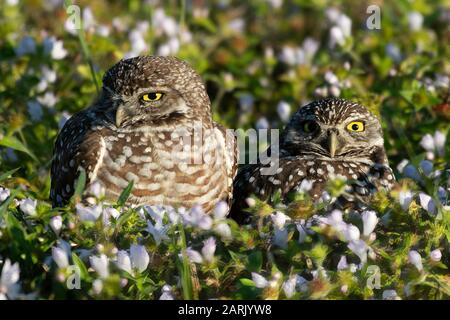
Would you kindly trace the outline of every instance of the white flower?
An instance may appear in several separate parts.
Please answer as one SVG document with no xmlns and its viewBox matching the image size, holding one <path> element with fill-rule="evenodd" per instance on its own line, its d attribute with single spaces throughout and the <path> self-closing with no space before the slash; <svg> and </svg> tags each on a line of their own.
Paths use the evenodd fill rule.
<svg viewBox="0 0 450 320">
<path fill-rule="evenodd" d="M 51 92 L 47 92 L 42 96 L 37 97 L 37 101 L 42 105 L 50 108 L 54 106 L 58 101 L 58 98 Z"/>
<path fill-rule="evenodd" d="M 211 237 L 204 241 L 204 245 L 202 249 L 201 250 L 203 257 L 207 262 L 212 262 L 216 248 L 216 240 L 212 237 Z"/>
<path fill-rule="evenodd" d="M 103 281 L 99 279 L 95 279 L 93 282 L 92 287 L 94 293 L 98 295 L 99 294 L 100 294 L 103 288 Z"/>
<path fill-rule="evenodd" d="M 363 235 L 367 237 L 372 233 L 376 226 L 379 220 L 377 216 L 375 211 L 365 211 L 362 213 L 363 227 Z"/>
<path fill-rule="evenodd" d="M 117 258 L 116 263 L 117 267 L 122 270 L 128 272 L 126 273 L 132 274 L 132 270 L 131 261 L 129 254 L 124 250 L 120 250 L 117 254 Z"/>
<path fill-rule="evenodd" d="M 95 26 L 96 23 L 95 20 L 93 13 L 90 7 L 85 7 L 83 11 L 82 16 L 83 26 L 85 30 L 89 29 Z"/>
<path fill-rule="evenodd" d="M 282 212 L 277 210 L 275 214 L 271 214 L 271 218 L 275 226 L 280 229 L 284 227 L 286 222 L 291 219 L 290 218 L 290 217 L 286 215 Z"/>
<path fill-rule="evenodd" d="M 297 276 L 293 276 L 291 277 L 283 283 L 282 287 L 285 294 L 287 298 L 291 298 L 296 292 Z"/>
<path fill-rule="evenodd" d="M 230 229 L 229 225 L 225 222 L 221 222 L 214 227 L 214 231 L 218 234 L 224 239 L 231 239 L 232 237 L 231 229 Z"/>
<path fill-rule="evenodd" d="M 245 27 L 245 20 L 241 18 L 237 18 L 230 20 L 228 23 L 228 28 L 231 30 L 236 33 L 242 33 Z"/>
<path fill-rule="evenodd" d="M 255 125 L 256 129 L 260 130 L 263 129 L 268 129 L 270 126 L 269 122 L 266 117 L 262 117 L 258 119 Z"/>
<path fill-rule="evenodd" d="M 278 115 L 283 122 L 286 123 L 289 121 L 290 117 L 291 107 L 288 103 L 284 101 L 280 101 L 277 106 L 277 111 Z"/>
<path fill-rule="evenodd" d="M 71 245 L 67 242 L 61 239 L 58 239 L 57 242 L 57 247 L 65 251 L 67 256 L 71 256 Z"/>
<path fill-rule="evenodd" d="M 37 200 L 33 200 L 29 198 L 27 198 L 20 201 L 20 210 L 24 213 L 30 216 L 36 216 L 37 212 L 36 213 Z"/>
<path fill-rule="evenodd" d="M 88 195 L 89 194 L 97 198 L 97 199 L 102 198 L 105 194 L 105 189 L 102 184 L 98 181 L 94 181 L 94 182 L 90 184 L 87 191 L 88 191 Z"/>
<path fill-rule="evenodd" d="M 227 215 L 229 210 L 228 205 L 225 201 L 219 201 L 216 205 L 214 211 L 214 218 L 217 220 L 224 219 Z"/>
<path fill-rule="evenodd" d="M 51 69 L 46 66 L 42 66 L 41 69 L 42 76 L 45 81 L 49 83 L 53 83 L 57 80 L 56 79 L 57 76 L 55 71 Z"/>
<path fill-rule="evenodd" d="M 413 250 L 411 250 L 408 255 L 408 259 L 410 263 L 414 265 L 418 270 L 418 271 L 422 271 L 423 269 L 422 260 L 421 256 L 417 251 Z"/>
<path fill-rule="evenodd" d="M 434 140 L 431 134 L 427 134 L 423 136 L 420 142 L 420 145 L 427 151 L 433 151 L 433 153 L 435 148 L 434 144 Z"/>
<path fill-rule="evenodd" d="M 339 27 L 335 26 L 330 29 L 330 36 L 329 45 L 332 49 L 333 48 L 337 45 L 338 45 L 342 46 L 345 42 L 345 36 L 343 32 Z"/>
<path fill-rule="evenodd" d="M 255 284 L 256 287 L 259 288 L 264 288 L 268 286 L 269 282 L 264 277 L 257 273 L 253 272 L 250 274 L 252 275 L 252 279 Z"/>
<path fill-rule="evenodd" d="M 410 162 L 406 159 L 404 159 L 397 165 L 397 169 L 400 173 L 404 173 L 403 172 L 405 168 L 409 163 Z"/>
<path fill-rule="evenodd" d="M 53 247 L 52 250 L 52 257 L 55 262 L 59 268 L 63 269 L 69 266 L 69 259 L 66 251 L 59 247 Z"/>
<path fill-rule="evenodd" d="M 408 13 L 408 20 L 409 28 L 413 31 L 417 31 L 421 29 L 422 27 L 423 21 L 424 19 L 422 15 L 418 12 L 412 12 Z"/>
<path fill-rule="evenodd" d="M 338 86 L 332 85 L 329 89 L 330 94 L 335 97 L 339 97 L 341 93 L 341 91 Z"/>
<path fill-rule="evenodd" d="M 93 256 L 89 257 L 90 263 L 92 268 L 97 272 L 101 279 L 102 278 L 107 278 L 109 275 L 108 263 L 108 259 L 106 255 L 102 254 L 99 256 Z"/>
<path fill-rule="evenodd" d="M 436 249 L 430 252 L 430 259 L 433 261 L 437 262 L 441 260 L 442 256 L 442 254 L 440 250 L 438 249 Z"/>
<path fill-rule="evenodd" d="M 41 106 L 38 102 L 33 100 L 34 101 L 31 101 L 27 102 L 27 108 L 28 112 L 30 115 L 31 120 L 35 122 L 38 122 L 42 120 L 43 112 L 43 110 Z"/>
<path fill-rule="evenodd" d="M 15 52 L 18 57 L 28 54 L 34 54 L 36 51 L 36 44 L 35 40 L 31 37 L 29 36 L 25 36 L 18 45 L 15 49 Z"/>
<path fill-rule="evenodd" d="M 343 270 L 348 268 L 349 266 L 347 262 L 346 256 L 341 256 L 340 260 L 339 261 L 337 266 L 337 270 Z"/>
<path fill-rule="evenodd" d="M 4 188 L 0 186 L 0 203 L 4 202 L 10 195 L 10 190 L 6 188 Z"/>
<path fill-rule="evenodd" d="M 115 220 L 116 219 L 120 216 L 120 212 L 116 209 L 112 207 L 108 207 L 103 209 L 103 214 L 108 217 L 112 216 Z"/>
<path fill-rule="evenodd" d="M 382 294 L 382 299 L 385 300 L 401 300 L 400 298 L 395 290 L 384 290 Z"/>
<path fill-rule="evenodd" d="M 388 43 L 385 48 L 385 51 L 388 56 L 395 62 L 397 63 L 401 61 L 402 59 L 402 55 L 400 50 L 397 45 L 396 45 L 392 43 Z"/>
<path fill-rule="evenodd" d="M 8 259 L 6 259 L 3 266 L 0 278 L 0 300 L 5 299 L 7 294 L 10 299 L 13 299 L 18 292 L 18 286 L 17 282 L 19 281 L 20 275 L 20 270 L 18 262 L 11 264 L 11 261 Z"/>
<path fill-rule="evenodd" d="M 445 152 L 446 142 L 446 136 L 443 132 L 439 131 L 436 131 L 434 135 L 434 142 L 437 153 L 441 156 L 444 156 Z"/>
<path fill-rule="evenodd" d="M 62 217 L 58 215 L 51 218 L 49 224 L 51 228 L 57 236 L 59 233 L 62 227 Z"/>
<path fill-rule="evenodd" d="M 191 209 L 190 213 L 187 218 L 188 220 L 187 222 L 204 230 L 210 230 L 212 226 L 213 222 L 212 218 L 204 212 L 201 206 L 196 206 Z"/>
<path fill-rule="evenodd" d="M 360 236 L 360 230 L 355 226 L 349 223 L 343 231 L 343 235 L 346 241 L 348 242 L 355 241 L 359 240 Z"/>
<path fill-rule="evenodd" d="M 436 205 L 433 199 L 428 195 L 424 193 L 419 193 L 419 198 L 421 207 L 429 213 L 431 214 L 435 214 L 436 212 Z"/>
<path fill-rule="evenodd" d="M 403 190 L 399 192 L 399 202 L 401 206 L 404 211 L 407 211 L 412 201 L 413 197 L 413 196 L 412 192 L 408 190 L 404 191 Z"/>
<path fill-rule="evenodd" d="M 329 83 L 331 85 L 337 85 L 339 84 L 339 80 L 336 75 L 332 72 L 331 71 L 327 71 L 324 76 L 325 81 Z"/>
<path fill-rule="evenodd" d="M 131 263 L 134 269 L 138 270 L 138 272 L 143 273 L 141 272 L 145 271 L 150 261 L 150 258 L 147 251 L 144 246 L 140 245 L 131 245 L 130 250 L 130 255 Z"/>
<path fill-rule="evenodd" d="M 67 54 L 67 50 L 64 49 L 62 40 L 58 40 L 57 41 L 55 37 L 49 37 L 44 40 L 43 44 L 45 53 L 50 55 L 53 59 L 58 60 L 63 59 Z"/>
<path fill-rule="evenodd" d="M 239 99 L 240 111 L 243 113 L 248 113 L 252 111 L 254 102 L 254 97 L 253 95 L 249 93 L 246 93 L 241 95 L 240 94 Z"/>
<path fill-rule="evenodd" d="M 76 211 L 81 221 L 86 222 L 91 221 L 89 222 L 94 222 L 99 218 L 102 213 L 102 207 L 101 205 L 97 205 L 90 207 L 85 206 L 80 203 L 76 204 Z"/>
<path fill-rule="evenodd" d="M 191 262 L 200 264 L 203 262 L 203 258 L 201 254 L 199 252 L 188 247 L 186 250 L 186 254 L 189 259 Z"/>
<path fill-rule="evenodd" d="M 160 241 L 165 241 L 169 240 L 169 238 L 166 233 L 167 231 L 167 227 L 165 227 L 160 223 L 156 222 L 154 226 L 150 220 L 147 220 L 147 229 L 146 229 L 153 237 L 157 245 L 158 245 L 162 242 Z"/>
<path fill-rule="evenodd" d="M 311 190 L 312 186 L 313 186 L 313 182 L 306 179 L 303 179 L 301 183 L 296 189 L 296 191 L 306 193 Z"/>
<path fill-rule="evenodd" d="M 169 210 L 162 206 L 144 206 L 145 211 L 152 217 L 155 222 L 159 224 L 163 224 L 163 221 L 166 211 L 170 211 Z"/>
<path fill-rule="evenodd" d="M 348 248 L 360 258 L 362 264 L 365 264 L 367 260 L 367 255 L 368 247 L 366 243 L 363 240 L 359 239 L 361 240 L 356 240 L 352 241 L 348 244 Z"/>
<path fill-rule="evenodd" d="M 166 284 L 162 288 L 162 293 L 159 299 L 160 300 L 174 300 L 174 298 L 172 294 L 172 291 L 170 286 Z"/>
</svg>

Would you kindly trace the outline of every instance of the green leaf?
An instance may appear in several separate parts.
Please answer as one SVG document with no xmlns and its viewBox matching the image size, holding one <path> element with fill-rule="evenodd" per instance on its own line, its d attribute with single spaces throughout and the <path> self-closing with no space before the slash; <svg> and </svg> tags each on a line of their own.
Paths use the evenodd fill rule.
<svg viewBox="0 0 450 320">
<path fill-rule="evenodd" d="M 74 253 L 72 253 L 72 259 L 74 264 L 79 268 L 80 272 L 81 279 L 87 279 L 89 276 L 88 270 L 82 260 Z"/>
<path fill-rule="evenodd" d="M 118 199 L 117 203 L 119 206 L 123 206 L 126 202 L 130 195 L 134 184 L 134 181 L 130 181 L 127 187 L 123 190 Z"/>
<path fill-rule="evenodd" d="M 26 147 L 22 142 L 13 136 L 8 136 L 10 137 L 4 137 L 4 138 L 0 140 L 0 145 L 11 148 L 18 151 L 23 152 L 29 155 L 33 160 L 38 161 L 36 157 L 31 150 Z"/>
<path fill-rule="evenodd" d="M 261 251 L 253 251 L 248 257 L 248 263 L 247 267 L 249 271 L 255 272 L 259 272 L 261 269 L 263 261 L 263 257 Z"/>
<path fill-rule="evenodd" d="M 0 182 L 2 182 L 2 181 L 7 179 L 13 174 L 21 168 L 19 167 L 14 169 L 13 169 L 6 172 L 0 175 Z"/>
<path fill-rule="evenodd" d="M 255 287 L 255 284 L 253 280 L 246 278 L 242 278 L 238 280 L 240 281 L 240 283 L 245 286 L 251 287 Z"/>
</svg>

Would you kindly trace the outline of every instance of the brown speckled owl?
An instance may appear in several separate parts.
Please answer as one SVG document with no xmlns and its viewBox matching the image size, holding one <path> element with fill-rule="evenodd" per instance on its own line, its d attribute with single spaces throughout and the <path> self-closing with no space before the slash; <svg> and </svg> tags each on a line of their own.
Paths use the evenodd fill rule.
<svg viewBox="0 0 450 320">
<path fill-rule="evenodd" d="M 263 175 L 265 165 L 260 164 L 244 166 L 238 173 L 234 185 L 235 193 L 231 216 L 240 222 L 246 219 L 243 210 L 247 205 L 245 200 L 253 194 L 264 200 L 279 189 L 283 197 L 301 188 L 305 190 L 310 188 L 309 193 L 313 199 L 319 199 L 322 195 L 327 181 L 334 177 L 342 176 L 350 181 L 351 189 L 349 193 L 362 202 L 367 201 L 371 194 L 379 188 L 389 189 L 394 181 L 394 176 L 387 160 L 381 126 L 379 121 L 368 109 L 361 105 L 341 99 L 326 99 L 313 102 L 301 108 L 293 115 L 280 138 L 280 153 L 278 167 L 274 175 Z"/>
<path fill-rule="evenodd" d="M 54 206 L 63 206 L 72 196 L 80 167 L 86 171 L 89 185 L 98 180 L 105 188 L 107 199 L 115 200 L 132 179 L 135 185 L 128 202 L 135 205 L 165 205 L 190 207 L 199 203 L 208 213 L 219 200 L 230 200 L 232 195 L 232 181 L 235 174 L 237 154 L 233 134 L 227 134 L 224 128 L 212 121 L 209 98 L 199 75 L 186 63 L 174 57 L 143 56 L 120 61 L 105 74 L 101 96 L 91 107 L 76 114 L 67 121 L 56 141 L 51 172 L 51 199 Z"/>
</svg>

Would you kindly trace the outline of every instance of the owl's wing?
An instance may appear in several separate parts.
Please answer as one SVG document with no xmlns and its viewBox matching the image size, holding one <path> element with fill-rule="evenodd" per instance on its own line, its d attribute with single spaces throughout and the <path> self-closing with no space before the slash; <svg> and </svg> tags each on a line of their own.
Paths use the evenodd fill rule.
<svg viewBox="0 0 450 320">
<path fill-rule="evenodd" d="M 227 129 L 220 124 L 214 123 L 214 127 L 217 133 L 218 138 L 219 142 L 222 146 L 225 151 L 225 165 L 228 179 L 227 183 L 228 187 L 228 200 L 230 206 L 233 193 L 233 180 L 236 175 L 238 166 L 237 164 L 239 155 L 237 141 L 236 137 L 232 131 Z"/>
<path fill-rule="evenodd" d="M 105 150 L 105 144 L 99 132 L 91 127 L 92 121 L 85 111 L 83 111 L 74 115 L 68 120 L 59 134 L 55 143 L 51 171 L 51 186 L 50 197 L 53 207 L 61 207 L 69 201 L 74 192 L 76 181 L 79 175 L 79 167 L 83 168 L 86 172 L 87 180 L 87 184 L 94 179 Z"/>
</svg>

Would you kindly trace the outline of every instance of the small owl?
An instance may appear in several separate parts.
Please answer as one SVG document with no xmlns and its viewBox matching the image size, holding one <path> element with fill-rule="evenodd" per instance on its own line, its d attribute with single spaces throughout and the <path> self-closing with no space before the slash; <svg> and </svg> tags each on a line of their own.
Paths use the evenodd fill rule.
<svg viewBox="0 0 450 320">
<path fill-rule="evenodd" d="M 356 200 L 366 202 L 376 190 L 381 188 L 390 189 L 394 181 L 394 174 L 389 166 L 384 146 L 383 134 L 379 120 L 366 108 L 362 105 L 341 99 L 326 99 L 313 102 L 301 108 L 293 115 L 280 138 L 279 151 L 279 157 L 269 165 L 273 166 L 274 174 L 266 175 L 267 167 L 261 164 L 247 165 L 239 171 L 234 183 L 235 195 L 231 216 L 241 222 L 247 218 L 242 210 L 247 207 L 246 200 L 249 196 L 254 195 L 264 200 L 280 189 L 283 198 L 292 192 L 299 191 L 307 191 L 312 198 L 316 200 L 322 197 L 327 182 L 334 177 L 344 177 L 349 182 L 349 192 L 353 197 L 348 203 Z"/>
<path fill-rule="evenodd" d="M 50 197 L 54 206 L 63 206 L 74 193 L 74 184 L 82 167 L 86 172 L 88 185 L 97 180 L 105 187 L 107 199 L 115 200 L 131 180 L 135 184 L 128 201 L 131 205 L 162 205 L 191 207 L 198 204 L 208 213 L 220 199 L 230 201 L 232 194 L 232 182 L 236 171 L 237 153 L 234 136 L 212 120 L 210 101 L 200 76 L 186 63 L 173 57 L 143 56 L 119 61 L 104 75 L 101 96 L 92 106 L 76 114 L 68 120 L 56 140 L 51 171 L 51 190 Z"/>
</svg>

